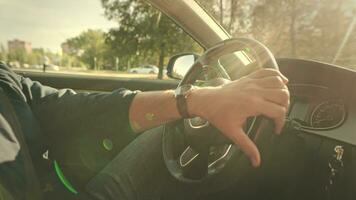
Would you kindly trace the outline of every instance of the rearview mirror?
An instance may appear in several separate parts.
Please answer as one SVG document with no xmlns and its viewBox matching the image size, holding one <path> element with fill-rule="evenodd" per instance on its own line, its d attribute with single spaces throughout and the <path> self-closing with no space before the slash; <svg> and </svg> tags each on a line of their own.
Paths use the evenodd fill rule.
<svg viewBox="0 0 356 200">
<path fill-rule="evenodd" d="M 179 54 L 172 57 L 170 59 L 167 66 L 167 73 L 168 77 L 175 79 L 179 79 L 179 80 L 183 79 L 183 78 L 188 71 L 195 62 L 199 56 L 197 54 L 191 53 L 182 53 L 184 54 Z"/>
</svg>

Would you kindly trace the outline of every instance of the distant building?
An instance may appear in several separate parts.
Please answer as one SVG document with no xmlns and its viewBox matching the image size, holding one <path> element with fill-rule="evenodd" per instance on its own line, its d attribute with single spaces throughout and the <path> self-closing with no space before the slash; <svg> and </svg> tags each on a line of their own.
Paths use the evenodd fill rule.
<svg viewBox="0 0 356 200">
<path fill-rule="evenodd" d="M 30 53 L 32 53 L 32 44 L 29 42 L 24 41 L 16 39 L 8 41 L 8 48 L 9 52 L 17 51 L 18 50 L 22 50 L 29 54 Z"/>
</svg>

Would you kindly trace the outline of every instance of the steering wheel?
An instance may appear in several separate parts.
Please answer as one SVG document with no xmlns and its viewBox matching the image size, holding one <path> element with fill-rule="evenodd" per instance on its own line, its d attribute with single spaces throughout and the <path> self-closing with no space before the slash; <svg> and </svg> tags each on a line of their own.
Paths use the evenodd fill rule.
<svg viewBox="0 0 356 200">
<path fill-rule="evenodd" d="M 199 182 L 213 177 L 222 172 L 234 157 L 244 157 L 242 152 L 236 147 L 226 138 L 212 125 L 207 121 L 199 117 L 189 119 L 185 119 L 165 125 L 163 137 L 163 157 L 166 165 L 170 173 L 178 180 L 184 182 Z M 212 69 L 216 70 L 206 82 L 211 86 L 221 85 L 232 80 L 230 76 L 234 79 L 238 79 L 250 73 L 258 68 L 271 68 L 278 69 L 277 63 L 271 51 L 265 46 L 256 40 L 247 38 L 236 38 L 226 40 L 214 46 L 206 51 L 191 67 L 178 86 L 197 83 L 203 73 Z M 267 143 L 271 141 L 274 129 L 274 123 L 270 120 L 262 116 L 257 116 L 248 120 L 245 125 L 245 131 L 258 147 L 262 157 L 267 156 L 268 152 Z M 228 68 L 239 63 L 243 67 L 232 70 Z M 241 159 L 237 162 L 248 162 L 247 159 Z"/>
</svg>

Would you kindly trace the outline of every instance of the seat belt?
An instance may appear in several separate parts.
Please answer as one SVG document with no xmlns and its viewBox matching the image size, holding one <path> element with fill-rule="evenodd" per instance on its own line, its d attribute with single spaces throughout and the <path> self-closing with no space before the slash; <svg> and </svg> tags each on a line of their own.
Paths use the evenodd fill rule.
<svg viewBox="0 0 356 200">
<path fill-rule="evenodd" d="M 42 194 L 40 189 L 40 185 L 37 177 L 29 150 L 25 140 L 24 135 L 22 132 L 21 126 L 17 118 L 17 116 L 11 103 L 9 99 L 2 89 L 0 87 L 0 101 L 3 105 L 4 116 L 5 116 L 13 131 L 19 143 L 20 147 L 20 152 L 19 152 L 24 160 L 24 166 L 26 177 L 26 181 L 28 181 L 28 184 L 26 184 L 26 199 L 31 200 L 42 200 Z"/>
</svg>

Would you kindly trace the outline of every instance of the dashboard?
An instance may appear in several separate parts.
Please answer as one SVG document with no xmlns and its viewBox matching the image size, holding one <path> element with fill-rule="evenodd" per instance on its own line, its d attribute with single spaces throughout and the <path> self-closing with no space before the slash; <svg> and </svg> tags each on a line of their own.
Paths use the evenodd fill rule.
<svg viewBox="0 0 356 200">
<path fill-rule="evenodd" d="M 311 130 L 323 131 L 335 129 L 339 127 L 344 123 L 347 118 L 347 107 L 343 98 L 338 95 L 333 93 L 329 88 L 323 86 L 315 85 L 291 84 L 289 88 L 292 95 L 291 98 L 292 99 L 290 107 L 289 116 L 289 120 L 295 120 L 300 123 L 301 128 Z"/>
<path fill-rule="evenodd" d="M 289 78 L 289 82 L 288 86 L 291 94 L 291 103 L 288 115 L 288 120 L 297 122 L 300 130 L 312 134 L 332 139 L 352 145 L 356 145 L 356 133 L 353 132 L 356 130 L 356 92 L 353 85 L 356 81 L 356 72 L 351 70 L 324 63 L 313 61 L 293 59 L 279 59 L 278 62 L 280 67 L 280 71 Z"/>
</svg>

